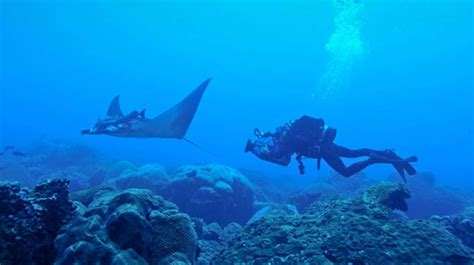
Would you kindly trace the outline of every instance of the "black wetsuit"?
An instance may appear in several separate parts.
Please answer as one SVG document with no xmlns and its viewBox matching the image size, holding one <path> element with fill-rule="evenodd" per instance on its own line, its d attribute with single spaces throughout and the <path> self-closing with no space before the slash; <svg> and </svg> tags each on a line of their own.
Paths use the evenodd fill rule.
<svg viewBox="0 0 474 265">
<path fill-rule="evenodd" d="M 374 154 L 382 155 L 384 152 L 366 148 L 354 150 L 344 147 L 338 145 L 333 142 L 334 139 L 329 139 L 324 135 L 325 127 L 325 123 L 323 119 L 318 119 L 307 116 L 303 116 L 292 124 L 290 128 L 292 133 L 288 135 L 291 139 L 287 139 L 295 149 L 294 152 L 298 156 L 317 159 L 323 159 L 329 166 L 342 175 L 348 177 L 357 173 L 369 166 L 375 163 L 375 161 L 370 159 L 354 163 L 347 167 L 340 157 L 355 158 L 365 156 L 370 156 Z"/>
<path fill-rule="evenodd" d="M 296 154 L 301 174 L 304 174 L 304 166 L 302 162 L 302 158 L 310 158 L 318 160 L 318 169 L 320 160 L 323 159 L 329 166 L 342 175 L 348 177 L 354 175 L 372 164 L 381 163 L 392 163 L 403 178 L 405 168 L 410 175 L 417 173 L 415 169 L 401 158 L 392 151 L 388 150 L 381 151 L 367 148 L 359 149 L 351 149 L 335 144 L 334 139 L 336 134 L 336 130 L 325 126 L 324 119 L 318 119 L 307 116 L 304 116 L 294 122 L 278 128 L 275 133 L 266 133 L 260 136 L 258 141 L 271 136 L 277 147 L 272 149 L 268 152 L 263 154 L 257 150 L 247 147 L 245 151 L 250 151 L 262 159 L 282 165 L 288 165 L 290 156 Z M 347 167 L 340 157 L 354 158 L 367 156 L 368 159 L 354 163 Z M 400 163 L 394 163 L 394 161 L 400 161 Z M 253 146 L 257 145 L 254 142 Z"/>
<path fill-rule="evenodd" d="M 374 159 L 368 159 L 354 163 L 347 167 L 342 160 L 341 157 L 352 158 L 362 157 L 365 156 L 369 157 L 374 155 L 378 155 L 382 156 L 384 152 L 376 150 L 366 148 L 360 149 L 351 149 L 344 147 L 338 145 L 334 143 L 330 143 L 321 145 L 321 156 L 328 165 L 340 174 L 346 177 L 351 176 L 361 171 L 372 164 L 383 163 Z"/>
</svg>

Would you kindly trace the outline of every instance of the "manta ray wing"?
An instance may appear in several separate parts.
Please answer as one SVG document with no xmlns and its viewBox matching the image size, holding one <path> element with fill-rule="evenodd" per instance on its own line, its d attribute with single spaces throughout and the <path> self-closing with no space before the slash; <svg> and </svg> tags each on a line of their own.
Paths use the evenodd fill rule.
<svg viewBox="0 0 474 265">
<path fill-rule="evenodd" d="M 121 134 L 120 136 L 125 137 L 148 138 L 170 138 L 183 139 L 194 117 L 204 93 L 211 79 L 207 79 L 189 95 L 180 102 L 167 111 L 152 119 L 144 119 L 139 123 L 135 125 L 133 130 L 128 133 Z"/>
<path fill-rule="evenodd" d="M 109 106 L 108 110 L 106 114 L 109 117 L 122 117 L 123 115 L 123 113 L 120 107 L 119 101 L 120 97 L 121 96 L 117 96 L 115 97 L 114 97 Z"/>
</svg>

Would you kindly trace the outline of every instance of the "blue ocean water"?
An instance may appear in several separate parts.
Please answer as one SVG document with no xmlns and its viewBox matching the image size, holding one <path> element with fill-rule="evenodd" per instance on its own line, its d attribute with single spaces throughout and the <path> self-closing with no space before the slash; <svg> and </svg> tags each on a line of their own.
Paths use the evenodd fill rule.
<svg viewBox="0 0 474 265">
<path fill-rule="evenodd" d="M 3 0 L 1 6 L 0 145 L 24 146 L 44 136 L 86 143 L 118 159 L 127 159 L 141 163 L 153 162 L 171 166 L 194 163 L 220 163 L 239 168 L 243 167 L 288 176 L 288 182 L 313 181 L 330 169 L 324 164 L 321 173 L 308 163 L 306 176 L 298 176 L 295 163 L 287 168 L 269 164 L 243 152 L 244 145 L 256 126 L 265 131 L 305 114 L 324 118 L 328 124 L 338 129 L 337 143 L 352 147 L 395 148 L 402 156 L 417 155 L 420 160 L 416 165 L 419 170 L 434 172 L 439 183 L 473 189 L 473 122 L 473 26 L 472 1 L 361 1 L 356 4 L 330 1 L 147 1 L 140 2 Z M 149 116 L 157 115 L 173 105 L 209 76 L 213 78 L 188 133 L 188 138 L 216 154 L 210 155 L 182 141 L 157 139 L 126 139 L 101 136 L 80 136 L 80 130 L 90 127 L 105 111 L 111 98 L 120 94 L 124 112 L 145 108 Z M 367 174 L 383 178 L 394 170 L 382 165 L 369 168 Z"/>
</svg>

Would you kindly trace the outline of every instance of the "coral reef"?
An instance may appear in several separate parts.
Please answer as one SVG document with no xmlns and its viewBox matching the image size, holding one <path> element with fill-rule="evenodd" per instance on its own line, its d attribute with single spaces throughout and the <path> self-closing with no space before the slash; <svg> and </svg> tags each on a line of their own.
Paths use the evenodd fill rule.
<svg viewBox="0 0 474 265">
<path fill-rule="evenodd" d="M 328 175 L 323 181 L 336 189 L 339 193 L 343 194 L 347 194 L 349 196 L 355 195 L 361 192 L 372 185 L 376 184 L 378 182 L 373 179 L 369 178 L 364 172 L 360 172 L 349 178 L 345 177 L 334 171 L 331 171 Z"/>
<path fill-rule="evenodd" d="M 466 199 L 462 196 L 462 192 L 443 187 L 438 187 L 436 184 L 436 178 L 432 173 L 424 172 L 420 172 L 408 180 L 408 187 L 411 191 L 412 197 L 408 204 L 409 205 L 407 215 L 411 218 L 428 218 L 434 215 L 451 215 L 463 210 L 467 205 Z M 391 175 L 390 180 L 394 182 L 399 182 L 399 176 Z"/>
<path fill-rule="evenodd" d="M 268 215 L 274 216 L 279 215 L 298 215 L 299 213 L 297 209 L 294 205 L 286 204 L 272 204 L 267 206 L 266 206 L 257 211 L 250 219 L 247 223 L 247 225 L 254 223 Z"/>
<path fill-rule="evenodd" d="M 213 258 L 225 249 L 228 248 L 232 241 L 238 238 L 243 230 L 242 226 L 238 224 L 233 222 L 222 228 L 216 223 L 213 223 L 208 225 L 204 225 L 203 229 L 203 233 L 200 235 L 198 243 L 198 254 L 197 264 L 202 265 L 206 265 L 211 264 Z"/>
<path fill-rule="evenodd" d="M 46 180 L 38 184 L 33 191 L 22 188 L 18 182 L 0 182 L 0 263 L 5 265 L 36 264 L 52 264 L 56 255 L 53 244 L 56 236 L 59 230 L 71 217 L 74 211 L 74 207 L 68 196 L 68 180 L 62 179 Z"/>
<path fill-rule="evenodd" d="M 217 256 L 213 261 L 217 264 L 230 264 L 235 263 L 258 264 L 268 263 L 275 264 L 389 264 L 472 264 L 474 257 L 474 251 L 461 243 L 458 239 L 441 226 L 435 222 L 424 220 L 409 220 L 399 217 L 395 212 L 407 209 L 406 199 L 410 196 L 408 191 L 403 185 L 387 184 L 381 184 L 370 188 L 355 197 L 346 199 L 328 199 L 318 201 L 307 209 L 305 213 L 298 215 L 268 215 L 246 227 L 239 240 L 234 241 L 232 245 Z"/>
<path fill-rule="evenodd" d="M 314 184 L 310 187 L 303 190 L 292 195 L 288 199 L 288 203 L 295 205 L 297 209 L 301 212 L 308 208 L 311 204 L 318 200 L 322 197 L 334 196 L 335 197 L 337 196 L 338 192 L 335 188 L 324 182 L 320 182 Z"/>
<path fill-rule="evenodd" d="M 107 179 L 115 178 L 119 177 L 121 174 L 127 171 L 135 171 L 138 169 L 137 168 L 134 164 L 129 161 L 125 160 L 119 160 L 121 161 L 117 161 L 111 164 L 107 171 L 108 173 Z"/>
<path fill-rule="evenodd" d="M 457 237 L 467 246 L 474 249 L 474 207 L 468 207 L 462 212 L 454 215 L 448 216 L 433 216 L 429 219 L 432 221 L 437 222 L 444 226 L 447 230 Z"/>
<path fill-rule="evenodd" d="M 86 190 L 75 192 L 70 195 L 71 199 L 74 201 L 80 202 L 82 205 L 87 207 L 91 203 L 96 199 L 107 193 L 109 193 L 117 191 L 117 189 L 113 186 L 103 184 L 105 185 L 100 185 Z"/>
<path fill-rule="evenodd" d="M 348 197 L 355 195 L 371 185 L 372 185 L 376 182 L 365 175 L 366 174 L 360 173 L 355 175 L 350 178 L 346 178 L 335 172 L 331 172 L 327 177 L 322 180 L 312 184 L 310 187 L 291 195 L 288 199 L 288 203 L 295 205 L 299 211 L 303 211 L 315 201 L 323 197 L 331 196 Z"/>
<path fill-rule="evenodd" d="M 175 177 L 161 190 L 159 194 L 178 205 L 182 211 L 187 213 L 194 217 L 202 218 L 207 223 L 216 222 L 221 225 L 226 225 L 232 222 L 236 222 L 244 225 L 253 213 L 254 193 L 252 185 L 245 176 L 236 170 L 222 165 L 209 165 L 207 166 L 185 166 L 180 168 L 177 172 Z"/>
<path fill-rule="evenodd" d="M 22 182 L 0 181 L 0 265 L 87 264 L 115 265 L 136 264 L 140 265 L 183 264 L 461 264 L 472 264 L 474 257 L 474 207 L 465 208 L 473 203 L 472 195 L 464 196 L 461 192 L 436 186 L 435 177 L 428 173 L 420 173 L 410 178 L 408 186 L 384 183 L 369 187 L 375 182 L 363 174 L 348 179 L 333 173 L 315 183 L 312 179 L 301 180 L 300 176 L 286 176 L 274 177 L 251 171 L 239 171 L 222 165 L 184 166 L 177 169 L 173 177 L 163 167 L 153 164 L 137 166 L 128 161 L 108 161 L 87 146 L 46 140 L 29 148 L 25 157 L 4 156 L 0 158 L 0 179 L 17 180 Z M 413 220 L 406 217 L 424 218 L 420 220 Z M 400 178 L 392 176 L 392 180 L 398 182 Z"/>
<path fill-rule="evenodd" d="M 190 219 L 187 215 L 180 213 L 175 205 L 162 199 L 161 197 L 155 196 L 148 190 L 138 189 L 130 189 L 120 192 L 105 186 L 88 191 L 84 191 L 77 197 L 88 205 L 86 209 L 68 224 L 63 227 L 55 241 L 56 250 L 62 254 L 56 259 L 56 264 L 89 264 L 98 260 L 103 264 L 169 264 L 173 261 L 179 261 L 189 264 L 194 261 L 196 257 L 197 237 Z"/>
<path fill-rule="evenodd" d="M 151 164 L 147 164 L 138 168 L 139 169 L 130 168 L 123 170 L 118 177 L 112 178 L 107 181 L 116 187 L 120 190 L 124 190 L 130 188 L 143 188 L 151 190 L 155 193 L 159 191 L 170 179 L 164 168 L 158 165 Z M 118 168 L 114 168 L 114 171 L 118 171 Z M 123 163 L 122 166 L 126 166 Z"/>
</svg>

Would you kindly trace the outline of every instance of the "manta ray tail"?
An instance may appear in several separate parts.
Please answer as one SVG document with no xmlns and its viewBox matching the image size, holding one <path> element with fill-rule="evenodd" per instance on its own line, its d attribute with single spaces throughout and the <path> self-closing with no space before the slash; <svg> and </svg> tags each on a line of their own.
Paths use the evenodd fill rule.
<svg viewBox="0 0 474 265">
<path fill-rule="evenodd" d="M 201 150 L 215 157 L 219 157 L 216 154 L 204 148 L 190 140 L 186 138 L 183 138 L 181 139 L 188 143 Z"/>
</svg>

